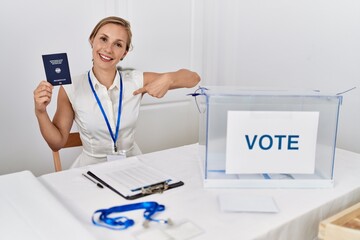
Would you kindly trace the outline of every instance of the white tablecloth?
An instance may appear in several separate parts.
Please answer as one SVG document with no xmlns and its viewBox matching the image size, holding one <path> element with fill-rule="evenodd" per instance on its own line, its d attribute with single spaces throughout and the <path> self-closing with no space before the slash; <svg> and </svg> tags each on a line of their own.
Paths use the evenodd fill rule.
<svg viewBox="0 0 360 240">
<path fill-rule="evenodd" d="M 198 152 L 198 144 L 190 145 L 139 156 L 141 160 L 159 169 L 184 181 L 185 185 L 181 187 L 167 191 L 163 194 L 156 194 L 132 201 L 126 200 L 108 189 L 100 189 L 81 175 L 88 170 L 103 169 L 115 169 L 118 163 L 110 162 L 41 176 L 40 179 L 45 185 L 76 217 L 91 232 L 99 239 L 135 239 L 134 234 L 143 230 L 141 223 L 143 222 L 142 211 L 135 211 L 125 215 L 132 217 L 136 222 L 135 226 L 123 231 L 116 231 L 94 226 L 91 222 L 91 216 L 95 210 L 103 208 L 144 201 L 156 201 L 166 206 L 166 210 L 155 217 L 162 218 L 172 218 L 175 222 L 190 221 L 204 232 L 193 239 L 198 240 L 238 239 L 245 240 L 249 239 L 304 240 L 311 240 L 316 238 L 320 221 L 360 201 L 360 155 L 349 151 L 337 149 L 335 165 L 335 188 L 317 189 L 204 189 L 203 184 L 203 176 L 202 165 Z M 235 193 L 250 196 L 272 196 L 281 211 L 277 213 L 252 213 L 222 212 L 219 205 L 218 196 L 229 193 Z"/>
<path fill-rule="evenodd" d="M 31 172 L 27 171 L 0 176 L 0 239 L 9 240 L 75 240 L 89 240 L 96 239 L 85 228 L 38 180 Z"/>
</svg>

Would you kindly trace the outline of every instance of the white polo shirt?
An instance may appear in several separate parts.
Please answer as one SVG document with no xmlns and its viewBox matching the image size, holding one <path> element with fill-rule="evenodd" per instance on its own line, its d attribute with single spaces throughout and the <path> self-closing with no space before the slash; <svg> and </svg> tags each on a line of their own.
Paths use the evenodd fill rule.
<svg viewBox="0 0 360 240">
<path fill-rule="evenodd" d="M 75 121 L 77 125 L 83 145 L 83 151 L 72 166 L 73 167 L 83 166 L 106 161 L 106 155 L 114 155 L 120 152 L 125 152 L 126 156 L 130 156 L 142 153 L 137 146 L 134 139 L 136 123 L 138 117 L 141 98 L 141 94 L 134 96 L 133 92 L 143 86 L 143 73 L 135 70 L 130 71 L 122 71 L 121 73 L 123 84 L 123 95 L 119 134 L 117 140 L 116 144 L 118 152 L 114 152 L 114 144 L 103 115 L 89 84 L 88 76 L 88 72 L 72 78 L 72 84 L 63 86 L 72 105 L 75 115 Z M 120 88 L 120 76 L 118 71 L 112 85 L 109 90 L 98 81 L 91 70 L 90 75 L 92 83 L 108 119 L 109 123 L 114 135 L 118 113 L 119 96 Z"/>
</svg>

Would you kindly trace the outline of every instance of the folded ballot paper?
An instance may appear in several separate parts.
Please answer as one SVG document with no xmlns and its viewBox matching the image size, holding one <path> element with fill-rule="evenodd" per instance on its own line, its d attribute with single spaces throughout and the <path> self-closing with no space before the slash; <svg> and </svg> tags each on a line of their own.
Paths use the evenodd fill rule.
<svg viewBox="0 0 360 240">
<path fill-rule="evenodd" d="M 12 240 L 24 239 L 29 240 L 84 240 L 91 240 L 95 239 L 85 228 L 38 180 L 29 170 L 21 172 L 0 176 L 0 233 L 1 239 Z"/>
</svg>

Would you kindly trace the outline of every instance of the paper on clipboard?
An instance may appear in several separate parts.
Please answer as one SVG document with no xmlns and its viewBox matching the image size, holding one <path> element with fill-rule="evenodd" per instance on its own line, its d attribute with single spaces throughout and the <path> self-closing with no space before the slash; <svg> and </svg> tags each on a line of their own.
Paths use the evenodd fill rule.
<svg viewBox="0 0 360 240">
<path fill-rule="evenodd" d="M 127 199 L 134 199 L 154 193 L 158 192 L 162 192 L 168 189 L 180 186 L 182 186 L 184 183 L 142 162 L 137 157 L 122 160 L 118 168 L 106 172 L 94 170 L 88 174 L 110 189 Z"/>
</svg>

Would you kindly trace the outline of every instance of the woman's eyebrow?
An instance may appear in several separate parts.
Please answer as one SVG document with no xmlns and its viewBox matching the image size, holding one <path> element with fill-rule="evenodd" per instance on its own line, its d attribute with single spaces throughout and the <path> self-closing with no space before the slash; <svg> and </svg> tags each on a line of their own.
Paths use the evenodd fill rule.
<svg viewBox="0 0 360 240">
<path fill-rule="evenodd" d="M 109 36 L 108 35 L 104 33 L 100 33 L 100 35 L 105 36 L 103 37 L 109 38 Z M 124 40 L 120 39 L 115 39 L 115 41 L 126 42 Z"/>
</svg>

